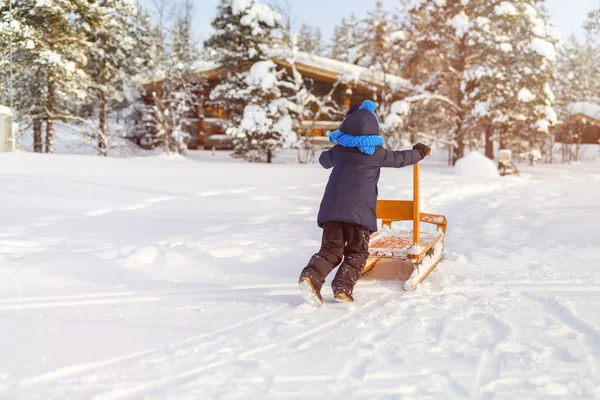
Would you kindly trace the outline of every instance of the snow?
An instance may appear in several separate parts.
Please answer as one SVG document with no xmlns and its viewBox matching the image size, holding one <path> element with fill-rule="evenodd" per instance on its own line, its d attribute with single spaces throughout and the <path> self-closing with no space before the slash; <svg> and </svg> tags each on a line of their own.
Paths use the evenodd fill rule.
<svg viewBox="0 0 600 400">
<path fill-rule="evenodd" d="M 258 165 L 229 160 L 228 156 L 199 151 L 187 157 L 114 158 L 16 153 L 0 155 L 0 210 L 0 324 L 0 397 L 8 399 L 35 398 L 186 398 L 227 399 L 328 398 L 597 398 L 600 332 L 600 243 L 600 215 L 593 206 L 600 203 L 600 164 L 522 166 L 522 176 L 494 179 L 459 176 L 440 163 L 425 159 L 421 169 L 423 210 L 448 216 L 444 259 L 416 292 L 403 292 L 402 283 L 384 278 L 381 272 L 396 265 L 383 261 L 357 283 L 354 304 L 334 304 L 328 279 L 323 291 L 326 304 L 318 311 L 302 303 L 296 283 L 299 272 L 320 245 L 321 232 L 314 221 L 329 172 L 316 165 Z M 412 169 L 383 169 L 379 192 L 381 199 L 411 198 Z"/>
<path fill-rule="evenodd" d="M 392 41 L 401 41 L 406 39 L 406 32 L 402 30 L 398 30 L 393 32 L 389 35 L 389 39 Z"/>
<path fill-rule="evenodd" d="M 461 176 L 475 178 L 497 178 L 500 176 L 498 172 L 497 167 L 493 161 L 489 159 L 484 155 L 476 151 L 472 151 L 465 156 L 457 161 L 455 167 L 455 173 Z"/>
<path fill-rule="evenodd" d="M 570 115 L 574 115 L 581 114 L 586 116 L 600 121 L 600 104 L 597 104 L 589 102 L 578 102 L 569 104 L 567 108 Z"/>
<path fill-rule="evenodd" d="M 207 71 L 211 71 L 219 68 L 220 66 L 219 64 L 213 61 L 198 60 L 196 61 L 195 61 L 191 64 L 191 68 L 194 72 L 199 73 L 205 72 Z"/>
<path fill-rule="evenodd" d="M 544 110 L 546 115 L 546 119 L 552 124 L 557 124 L 558 122 L 558 116 L 556 112 L 552 106 L 544 106 Z"/>
<path fill-rule="evenodd" d="M 548 133 L 549 133 L 550 123 L 548 120 L 538 120 L 534 125 L 534 126 L 539 132 Z"/>
<path fill-rule="evenodd" d="M 274 62 L 270 60 L 262 61 L 253 64 L 247 77 L 247 81 L 248 85 L 259 86 L 263 91 L 267 91 L 273 88 L 277 81 L 276 66 Z"/>
<path fill-rule="evenodd" d="M 496 15 L 508 15 L 513 16 L 518 14 L 518 10 L 517 9 L 514 5 L 513 3 L 506 1 L 502 1 L 499 5 L 495 7 L 494 11 Z"/>
<path fill-rule="evenodd" d="M 455 15 L 451 20 L 452 25 L 455 29 L 455 33 L 457 38 L 462 38 L 469 30 L 470 26 L 470 22 L 468 17 L 463 11 L 460 13 Z"/>
<path fill-rule="evenodd" d="M 476 101 L 473 108 L 473 115 L 481 117 L 487 116 L 491 113 L 489 111 L 490 105 L 488 102 Z"/>
<path fill-rule="evenodd" d="M 525 103 L 533 101 L 536 97 L 530 90 L 526 88 L 522 88 L 518 93 L 517 98 L 518 96 L 518 100 Z"/>
<path fill-rule="evenodd" d="M 536 53 L 546 58 L 551 61 L 554 61 L 556 58 L 556 50 L 553 44 L 543 39 L 539 38 L 533 38 L 531 41 L 531 49 Z"/>
<path fill-rule="evenodd" d="M 405 101 L 394 101 L 390 107 L 390 112 L 394 114 L 400 115 L 404 115 L 405 116 L 409 114 L 410 110 L 410 103 L 409 103 Z"/>
<path fill-rule="evenodd" d="M 238 15 L 240 14 L 248 8 L 249 8 L 252 2 L 252 0 L 232 0 L 231 6 L 233 15 Z"/>
<path fill-rule="evenodd" d="M 513 46 L 509 43 L 501 43 L 500 46 L 501 50 L 506 53 L 509 53 L 513 51 Z"/>
<path fill-rule="evenodd" d="M 0 115 L 12 115 L 11 109 L 8 107 L 0 105 Z"/>
<path fill-rule="evenodd" d="M 255 0 L 233 0 L 231 6 L 233 15 L 238 15 L 243 14 L 240 20 L 240 23 L 245 26 L 250 26 L 253 30 L 253 35 L 257 35 L 263 32 L 260 24 L 264 24 L 270 27 L 274 27 L 281 22 L 282 16 L 276 12 L 268 5 Z"/>
<path fill-rule="evenodd" d="M 246 131 L 252 132 L 253 131 L 263 131 L 268 130 L 269 127 L 273 125 L 273 121 L 267 117 L 267 111 L 262 107 L 258 105 L 247 105 L 244 109 L 244 114 L 243 118 L 240 123 L 240 128 Z"/>
<path fill-rule="evenodd" d="M 555 95 L 549 83 L 545 83 L 544 88 L 544 92 L 551 103 L 554 103 L 555 101 Z"/>
</svg>

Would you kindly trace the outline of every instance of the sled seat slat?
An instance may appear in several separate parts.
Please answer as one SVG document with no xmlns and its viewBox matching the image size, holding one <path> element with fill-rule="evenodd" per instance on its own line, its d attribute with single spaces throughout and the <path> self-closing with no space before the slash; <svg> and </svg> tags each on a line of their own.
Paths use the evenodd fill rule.
<svg viewBox="0 0 600 400">
<path fill-rule="evenodd" d="M 417 248 L 413 247 L 413 231 L 409 230 L 396 230 L 384 229 L 371 235 L 369 247 L 369 256 L 375 258 L 393 258 L 407 260 L 417 260 L 423 257 L 437 242 L 443 238 L 443 234 L 441 231 L 435 232 L 420 232 L 420 246 Z"/>
</svg>

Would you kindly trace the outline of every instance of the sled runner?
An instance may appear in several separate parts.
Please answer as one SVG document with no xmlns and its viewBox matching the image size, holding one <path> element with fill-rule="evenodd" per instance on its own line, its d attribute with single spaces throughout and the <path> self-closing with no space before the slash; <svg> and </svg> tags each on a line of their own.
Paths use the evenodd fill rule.
<svg viewBox="0 0 600 400">
<path fill-rule="evenodd" d="M 420 213 L 419 162 L 413 166 L 413 201 L 393 200 L 378 200 L 376 212 L 378 219 L 382 219 L 382 229 L 371 236 L 369 246 L 370 255 L 363 270 L 363 274 L 369 271 L 382 259 L 393 259 L 410 263 L 412 268 L 405 268 L 407 272 L 404 290 L 415 290 L 422 281 L 427 277 L 440 261 L 443 251 L 447 223 L 446 216 L 424 213 Z M 391 227 L 393 222 L 413 220 L 413 230 L 399 230 Z M 421 232 L 420 227 L 421 222 L 432 224 L 436 226 L 435 232 Z"/>
</svg>

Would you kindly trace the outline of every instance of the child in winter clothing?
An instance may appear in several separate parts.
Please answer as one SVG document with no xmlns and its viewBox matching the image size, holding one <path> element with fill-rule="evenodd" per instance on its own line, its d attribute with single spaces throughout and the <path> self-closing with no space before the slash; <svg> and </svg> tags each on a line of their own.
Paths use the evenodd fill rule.
<svg viewBox="0 0 600 400">
<path fill-rule="evenodd" d="M 310 304 L 319 305 L 323 302 L 320 291 L 326 277 L 336 266 L 342 262 L 332 283 L 335 301 L 353 302 L 352 292 L 357 280 L 361 277 L 368 255 L 369 236 L 377 230 L 376 207 L 378 192 L 377 185 L 379 180 L 381 167 L 390 167 L 399 168 L 415 164 L 423 159 L 431 149 L 422 143 L 416 144 L 411 151 L 394 151 L 383 148 L 384 140 L 379 134 L 379 122 L 375 112 L 376 104 L 368 100 L 359 107 L 357 103 L 349 110 L 339 129 L 330 135 L 330 142 L 338 142 L 334 147 L 322 153 L 319 159 L 320 164 L 326 169 L 333 168 L 323 197 L 318 215 L 318 224 L 323 230 L 321 249 L 310 260 L 300 275 L 299 285 L 305 300 Z"/>
</svg>

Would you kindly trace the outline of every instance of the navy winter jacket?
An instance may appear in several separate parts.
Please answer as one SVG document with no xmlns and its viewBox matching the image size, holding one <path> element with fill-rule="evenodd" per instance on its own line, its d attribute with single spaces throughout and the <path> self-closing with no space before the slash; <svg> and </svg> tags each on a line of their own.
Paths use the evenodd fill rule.
<svg viewBox="0 0 600 400">
<path fill-rule="evenodd" d="M 333 168 L 320 207 L 318 215 L 318 223 L 321 228 L 324 222 L 333 221 L 339 221 L 352 223 L 364 226 L 372 232 L 377 231 L 376 208 L 378 193 L 377 187 L 380 176 L 380 168 L 385 167 L 399 168 L 409 166 L 421 161 L 421 155 L 418 150 L 395 151 L 377 147 L 373 155 L 363 154 L 359 149 L 344 147 L 337 145 L 322 153 L 319 159 L 320 164 L 326 169 Z"/>
</svg>

